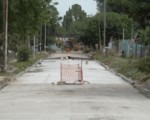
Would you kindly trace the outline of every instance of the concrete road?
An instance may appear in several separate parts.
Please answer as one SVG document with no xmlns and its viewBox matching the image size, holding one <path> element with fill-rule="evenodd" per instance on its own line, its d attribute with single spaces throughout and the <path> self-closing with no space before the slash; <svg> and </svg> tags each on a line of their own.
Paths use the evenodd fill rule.
<svg viewBox="0 0 150 120">
<path fill-rule="evenodd" d="M 16 82 L 14 82 L 2 90 L 0 92 L 0 120 L 150 120 L 150 113 L 149 115 L 150 107 L 150 100 L 142 95 L 135 89 L 131 86 L 125 82 L 119 77 L 112 73 L 108 71 L 97 63 L 93 61 L 89 61 L 88 66 L 83 60 L 83 69 L 84 79 L 90 82 L 92 84 L 76 85 L 77 86 L 70 85 L 66 85 L 60 86 L 55 84 L 51 84 L 51 81 L 55 83 L 60 80 L 60 63 L 67 63 L 72 64 L 82 62 L 79 60 L 58 60 L 46 59 L 48 60 L 43 60 L 41 65 L 37 64 L 32 67 L 18 78 Z"/>
</svg>

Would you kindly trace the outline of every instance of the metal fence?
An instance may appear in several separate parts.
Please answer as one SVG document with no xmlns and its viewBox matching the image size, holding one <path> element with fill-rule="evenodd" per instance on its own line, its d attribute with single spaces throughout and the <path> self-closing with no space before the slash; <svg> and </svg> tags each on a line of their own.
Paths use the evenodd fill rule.
<svg viewBox="0 0 150 120">
<path fill-rule="evenodd" d="M 116 44 L 114 41 L 109 43 L 109 46 L 108 47 L 112 49 L 114 49 L 112 50 L 121 53 L 119 54 L 124 54 L 124 56 L 129 57 L 133 56 L 134 57 L 138 57 L 142 58 L 140 57 L 150 56 L 150 45 L 145 46 L 140 44 L 137 44 L 137 43 L 130 40 L 123 40 L 121 41 L 120 41 Z"/>
</svg>

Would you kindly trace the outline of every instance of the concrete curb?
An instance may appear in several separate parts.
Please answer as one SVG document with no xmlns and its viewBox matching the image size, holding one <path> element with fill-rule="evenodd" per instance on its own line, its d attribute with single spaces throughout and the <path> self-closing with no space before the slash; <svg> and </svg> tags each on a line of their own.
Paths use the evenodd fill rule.
<svg viewBox="0 0 150 120">
<path fill-rule="evenodd" d="M 97 62 L 102 65 L 105 69 L 115 74 L 123 79 L 123 80 L 132 85 L 136 84 L 135 83 L 132 79 L 130 79 L 125 76 L 121 74 L 116 72 L 112 69 L 106 65 L 96 60 L 96 62 Z"/>
<path fill-rule="evenodd" d="M 101 65 L 107 70 L 111 69 L 106 65 L 97 60 L 94 60 Z"/>
<path fill-rule="evenodd" d="M 41 62 L 41 59 L 39 60 L 29 67 L 27 68 L 23 71 L 15 75 L 11 81 L 13 82 L 13 81 L 17 80 L 18 76 L 19 77 L 26 72 L 32 67 L 38 63 L 40 60 Z"/>
<path fill-rule="evenodd" d="M 135 88 L 141 93 L 145 95 L 145 96 L 150 98 L 150 90 L 143 87 L 137 83 L 135 82 L 131 79 L 121 74 L 116 72 L 112 69 L 110 68 L 106 65 L 97 60 L 94 60 L 101 65 L 107 70 L 115 74 L 120 77 L 125 81 L 131 85 Z"/>
<path fill-rule="evenodd" d="M 19 73 L 13 76 L 12 75 L 10 79 L 10 77 L 5 77 L 1 80 L 0 81 L 0 90 L 1 90 L 8 85 L 17 80 L 17 77 L 21 76 L 25 71 L 23 71 Z"/>
<path fill-rule="evenodd" d="M 135 83 L 134 87 L 139 90 L 140 93 L 145 95 L 146 97 L 150 98 L 150 90 L 141 86 L 142 85 L 136 84 Z"/>
<path fill-rule="evenodd" d="M 8 85 L 8 82 L 9 80 L 5 78 L 4 77 L 1 81 L 0 79 L 0 90 L 4 88 L 4 87 Z"/>
</svg>

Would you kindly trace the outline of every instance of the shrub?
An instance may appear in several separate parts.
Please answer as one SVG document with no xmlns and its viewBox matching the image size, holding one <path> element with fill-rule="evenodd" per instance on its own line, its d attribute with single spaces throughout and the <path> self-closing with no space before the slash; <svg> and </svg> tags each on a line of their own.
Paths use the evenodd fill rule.
<svg viewBox="0 0 150 120">
<path fill-rule="evenodd" d="M 138 63 L 138 67 L 140 71 L 148 73 L 150 73 L 150 57 L 148 57 L 141 59 Z"/>
<path fill-rule="evenodd" d="M 18 51 L 18 61 L 28 61 L 30 56 L 31 52 L 28 47 L 24 46 L 22 46 Z"/>
<path fill-rule="evenodd" d="M 57 40 L 56 42 L 56 46 L 60 48 L 63 44 L 64 43 L 60 40 Z"/>
<path fill-rule="evenodd" d="M 81 48 L 79 47 L 81 46 L 77 45 L 72 46 L 74 47 L 74 51 L 77 51 Z"/>
<path fill-rule="evenodd" d="M 90 51 L 90 49 L 88 48 L 84 48 L 83 52 L 84 50 L 84 53 L 89 53 Z"/>
</svg>

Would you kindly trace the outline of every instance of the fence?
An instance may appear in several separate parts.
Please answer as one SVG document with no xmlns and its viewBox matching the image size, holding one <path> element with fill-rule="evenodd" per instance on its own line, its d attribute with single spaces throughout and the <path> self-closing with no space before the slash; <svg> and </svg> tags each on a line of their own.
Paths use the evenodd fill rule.
<svg viewBox="0 0 150 120">
<path fill-rule="evenodd" d="M 138 57 L 150 56 L 150 45 L 145 46 L 140 44 L 138 44 L 129 40 L 121 40 L 123 41 L 119 41 L 118 44 L 115 44 L 115 42 L 111 42 L 110 41 L 109 46 L 111 46 L 111 48 L 115 51 L 120 52 L 118 53 L 122 53 L 127 57 L 133 56 Z"/>
<path fill-rule="evenodd" d="M 70 83 L 75 83 L 77 81 L 82 82 L 83 80 L 82 69 L 83 68 L 78 65 L 80 64 L 61 64 L 61 72 L 60 70 L 61 78 L 61 82 Z"/>
<path fill-rule="evenodd" d="M 140 57 L 149 56 L 150 54 L 150 45 L 145 46 L 140 44 L 134 43 L 130 42 L 132 41 L 127 40 L 123 40 L 122 43 L 123 48 L 122 46 L 123 49 L 121 50 L 123 50 L 126 56 L 131 56 Z"/>
</svg>

